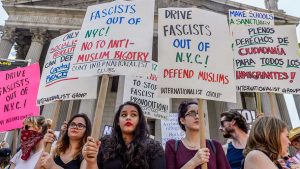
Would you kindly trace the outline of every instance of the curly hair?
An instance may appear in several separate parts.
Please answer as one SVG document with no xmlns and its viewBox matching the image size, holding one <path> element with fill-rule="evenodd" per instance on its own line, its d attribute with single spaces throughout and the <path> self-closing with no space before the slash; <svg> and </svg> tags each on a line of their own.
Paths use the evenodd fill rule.
<svg viewBox="0 0 300 169">
<path fill-rule="evenodd" d="M 83 137 L 81 139 L 79 145 L 80 145 L 78 149 L 77 153 L 74 154 L 73 159 L 75 159 L 81 155 L 81 151 L 83 147 L 87 140 L 87 137 L 91 135 L 91 123 L 89 119 L 86 114 L 76 114 L 68 121 L 67 125 L 67 129 L 66 131 L 62 133 L 62 137 L 59 140 L 56 145 L 57 145 L 55 151 L 55 156 L 59 156 L 60 154 L 64 152 L 69 148 L 70 144 L 70 139 L 68 135 L 69 126 L 70 124 L 74 119 L 79 117 L 84 119 L 86 124 L 86 130 Z"/>
<path fill-rule="evenodd" d="M 153 159 L 159 155 L 163 155 L 164 153 L 161 147 L 160 143 L 149 138 L 149 130 L 148 130 L 144 114 L 141 108 L 138 104 L 131 102 L 127 102 L 121 105 L 120 105 L 114 118 L 112 134 L 101 139 L 102 144 L 101 145 L 101 150 L 100 150 L 103 155 L 104 162 L 119 157 L 123 159 L 126 169 L 149 169 L 149 160 Z M 119 125 L 119 117 L 122 110 L 126 105 L 134 106 L 137 110 L 139 115 L 139 120 L 137 125 L 133 134 L 133 141 L 126 146 L 122 137 L 122 133 L 121 129 Z"/>
<path fill-rule="evenodd" d="M 185 127 L 180 121 L 181 118 L 184 118 L 187 111 L 189 107 L 189 106 L 193 104 L 198 105 L 198 103 L 194 101 L 184 101 L 179 105 L 178 112 L 178 123 L 180 127 L 183 131 L 186 131 Z"/>
<path fill-rule="evenodd" d="M 243 131 L 246 133 L 248 133 L 249 127 L 247 123 L 245 118 L 236 110 L 229 110 L 231 111 L 226 111 L 222 113 L 221 114 L 220 116 L 221 118 L 225 116 L 226 118 L 226 120 L 230 121 L 235 120 L 235 124 Z"/>
<path fill-rule="evenodd" d="M 48 129 L 50 128 L 52 124 L 52 120 L 44 117 L 45 116 L 31 116 L 24 119 L 23 123 L 23 127 L 24 125 L 25 129 L 27 129 L 29 124 L 32 124 L 32 127 L 40 129 L 41 127 L 42 131 L 40 132 L 44 135 L 46 134 Z"/>
<path fill-rule="evenodd" d="M 287 129 L 287 124 L 283 121 L 274 117 L 260 117 L 254 124 L 251 129 L 247 143 L 246 147 L 244 151 L 244 155 L 246 158 L 246 156 L 250 151 L 254 150 L 258 150 L 263 152 L 268 156 L 269 156 L 272 161 L 276 161 L 279 155 L 282 150 L 282 146 L 280 140 L 280 136 L 284 129 Z"/>
</svg>

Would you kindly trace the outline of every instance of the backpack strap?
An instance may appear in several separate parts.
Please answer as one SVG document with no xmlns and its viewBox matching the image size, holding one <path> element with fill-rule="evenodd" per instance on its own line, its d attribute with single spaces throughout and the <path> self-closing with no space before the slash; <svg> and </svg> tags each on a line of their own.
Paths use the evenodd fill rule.
<svg viewBox="0 0 300 169">
<path fill-rule="evenodd" d="M 175 152 L 177 152 L 179 143 L 179 140 L 175 140 Z"/>
<path fill-rule="evenodd" d="M 210 146 L 212 149 L 214 154 L 216 154 L 216 148 L 212 140 L 210 139 L 208 139 Z"/>
</svg>

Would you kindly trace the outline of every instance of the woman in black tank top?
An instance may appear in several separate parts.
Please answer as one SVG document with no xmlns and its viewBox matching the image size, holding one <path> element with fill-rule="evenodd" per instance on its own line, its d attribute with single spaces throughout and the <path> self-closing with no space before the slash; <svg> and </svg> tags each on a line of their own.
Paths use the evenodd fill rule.
<svg viewBox="0 0 300 169">
<path fill-rule="evenodd" d="M 71 118 L 67 124 L 66 132 L 62 132 L 62 137 L 60 138 L 51 154 L 47 153 L 43 153 L 40 158 L 35 168 L 36 169 L 40 169 L 42 166 L 46 169 L 54 169 L 52 168 L 59 169 L 85 169 L 86 165 L 81 153 L 83 147 L 87 140 L 87 138 L 91 133 L 91 123 L 88 117 L 84 114 L 77 114 Z M 55 139 L 54 131 L 50 129 L 46 135 L 45 134 L 44 140 L 48 143 L 52 143 Z"/>
</svg>

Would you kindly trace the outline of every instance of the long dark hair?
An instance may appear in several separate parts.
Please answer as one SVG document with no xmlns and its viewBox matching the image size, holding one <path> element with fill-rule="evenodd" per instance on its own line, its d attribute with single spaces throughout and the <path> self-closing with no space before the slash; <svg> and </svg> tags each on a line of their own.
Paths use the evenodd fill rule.
<svg viewBox="0 0 300 169">
<path fill-rule="evenodd" d="M 149 169 L 149 165 L 148 163 L 149 159 L 156 157 L 148 154 L 162 155 L 164 151 L 160 151 L 160 145 L 153 140 L 149 138 L 149 131 L 146 122 L 144 114 L 141 108 L 138 104 L 131 102 L 127 102 L 121 105 L 120 105 L 116 113 L 114 118 L 112 134 L 103 138 L 102 137 L 101 151 L 103 154 L 104 161 L 116 158 L 118 156 L 123 158 L 124 164 L 124 168 L 133 169 Z M 119 125 L 119 117 L 122 110 L 127 105 L 133 106 L 137 109 L 139 116 L 139 120 L 137 125 L 133 134 L 133 141 L 126 146 L 122 137 L 122 133 L 121 129 Z"/>
<path fill-rule="evenodd" d="M 76 159 L 81 153 L 81 151 L 83 147 L 87 140 L 87 137 L 91 135 L 91 124 L 90 120 L 87 116 L 86 114 L 76 114 L 69 120 L 67 124 L 67 128 L 65 132 L 62 133 L 62 137 L 60 139 L 57 143 L 57 146 L 55 151 L 55 155 L 58 156 L 62 153 L 66 151 L 69 148 L 70 144 L 70 139 L 68 135 L 69 126 L 70 124 L 74 119 L 79 117 L 84 119 L 86 124 L 86 129 L 84 135 L 81 139 L 79 145 L 80 145 L 78 149 L 77 153 L 74 154 L 73 159 Z"/>
</svg>

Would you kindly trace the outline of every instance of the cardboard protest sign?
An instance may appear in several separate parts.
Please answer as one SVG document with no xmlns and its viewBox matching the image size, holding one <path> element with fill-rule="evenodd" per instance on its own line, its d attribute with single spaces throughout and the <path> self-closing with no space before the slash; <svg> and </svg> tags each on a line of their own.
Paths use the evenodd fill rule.
<svg viewBox="0 0 300 169">
<path fill-rule="evenodd" d="M 292 94 L 300 94 L 300 75 L 299 71 L 300 65 L 300 59 L 297 53 L 298 48 L 297 43 L 295 26 L 249 26 L 248 27 L 242 26 L 235 26 L 231 28 L 233 34 L 234 42 L 233 46 L 234 52 L 235 75 L 236 75 L 237 90 L 241 92 L 270 92 Z"/>
<path fill-rule="evenodd" d="M 153 25 L 154 19 L 154 0 L 139 0 L 135 1 L 117 1 L 89 6 L 87 10 L 79 36 L 78 44 L 75 49 L 74 58 L 72 61 L 70 75 L 73 77 L 89 76 L 106 74 L 119 75 L 142 75 L 146 73 L 149 73 L 147 68 L 152 58 Z"/>
<path fill-rule="evenodd" d="M 26 67 L 28 65 L 28 61 L 24 60 L 20 61 L 22 60 L 18 60 L 2 59 L 0 57 L 0 71 L 9 70 L 16 69 L 14 68 L 21 67 Z"/>
<path fill-rule="evenodd" d="M 173 139 L 179 140 L 185 137 L 185 133 L 180 127 L 178 123 L 177 117 L 178 119 L 178 113 L 170 113 L 170 115 L 167 119 L 161 120 L 161 124 L 162 140 L 162 145 L 164 149 L 165 147 L 165 145 L 168 140 Z"/>
<path fill-rule="evenodd" d="M 275 17 L 273 13 L 266 13 L 257 11 L 249 10 L 231 10 L 233 9 L 229 10 L 229 24 L 230 26 L 239 25 L 251 26 L 255 25 L 260 26 L 274 26 L 274 19 Z"/>
<path fill-rule="evenodd" d="M 182 98 L 198 98 L 231 102 L 236 102 L 235 87 L 233 69 L 233 55 L 230 46 L 230 36 L 226 16 L 219 14 L 195 8 L 169 8 L 165 9 L 159 9 L 158 34 L 158 62 L 160 66 L 158 75 L 159 95 L 163 97 Z"/>
<path fill-rule="evenodd" d="M 98 78 L 97 77 L 79 78 L 71 78 L 68 76 L 70 69 L 70 63 L 73 58 L 73 53 L 77 43 L 79 31 L 71 31 L 52 40 L 48 50 L 43 69 L 39 90 L 37 104 L 40 105 L 51 103 L 57 100 L 64 100 L 87 99 L 96 99 Z"/>
<path fill-rule="evenodd" d="M 134 102 L 140 105 L 146 117 L 148 117 L 158 119 L 163 119 L 168 117 L 169 115 L 170 108 L 169 103 L 169 99 L 167 98 L 158 98 L 157 95 L 157 63 L 153 62 L 152 63 L 152 73 L 148 75 L 150 76 L 145 77 L 129 76 L 125 76 L 123 102 L 130 101 Z"/>
<path fill-rule="evenodd" d="M 12 70 L 4 71 L 0 71 L 0 114 L 1 112 L 0 119 L 0 131 L 6 131 L 22 127 L 22 123 L 25 118 L 29 116 L 35 116 L 39 115 L 39 107 L 36 106 L 36 102 L 39 82 L 40 80 L 40 69 L 38 64 L 34 64 L 27 67 L 21 68 L 17 68 Z"/>
</svg>

